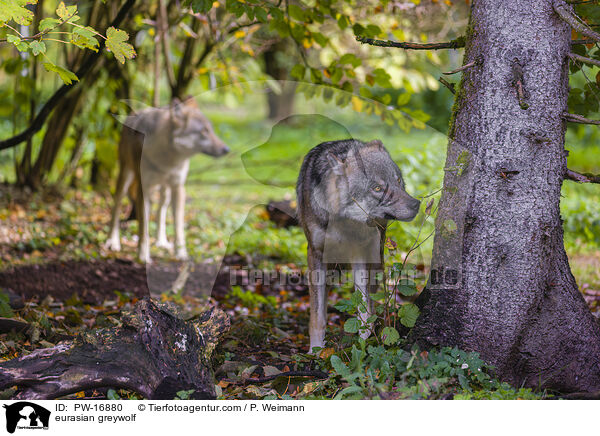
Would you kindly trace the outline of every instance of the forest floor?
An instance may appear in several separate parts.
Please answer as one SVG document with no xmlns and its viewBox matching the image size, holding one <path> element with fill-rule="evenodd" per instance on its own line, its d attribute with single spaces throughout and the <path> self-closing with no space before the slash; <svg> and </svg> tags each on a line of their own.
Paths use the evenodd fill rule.
<svg viewBox="0 0 600 436">
<path fill-rule="evenodd" d="M 437 355 L 412 349 L 386 348 L 373 341 L 363 356 L 370 363 L 362 367 L 351 367 L 358 351 L 356 335 L 344 331 L 348 314 L 338 306 L 351 297 L 350 289 L 341 289 L 331 294 L 329 314 L 328 346 L 316 356 L 308 355 L 308 294 L 306 284 L 299 280 L 280 280 L 300 277 L 303 267 L 305 244 L 299 228 L 280 229 L 268 220 L 264 209 L 257 207 L 241 225 L 236 221 L 229 226 L 242 233 L 226 242 L 217 228 L 224 223 L 218 220 L 211 229 L 193 206 L 188 211 L 188 244 L 198 243 L 206 255 L 189 263 L 176 262 L 167 252 L 153 251 L 155 261 L 147 267 L 135 262 L 136 222 L 123 222 L 123 252 L 114 254 L 101 248 L 107 233 L 109 210 L 108 197 L 91 192 L 70 191 L 65 195 L 26 196 L 4 185 L 0 210 L 0 317 L 15 319 L 22 323 L 20 329 L 0 332 L 0 360 L 10 359 L 73 337 L 83 330 L 118 325 L 121 314 L 145 296 L 177 303 L 186 316 L 193 316 L 213 305 L 218 305 L 230 316 L 232 327 L 217 350 L 214 363 L 220 398 L 329 398 L 342 395 L 359 398 L 543 398 L 550 393 L 521 389 L 515 390 L 504 384 L 483 382 L 476 376 L 457 367 L 448 369 L 441 364 L 441 360 L 471 362 L 476 356 L 452 350 L 443 350 Z M 585 299 L 596 314 L 600 309 L 600 252 L 570 253 L 571 264 Z M 403 359 L 404 376 L 393 375 L 384 382 L 369 379 L 369 366 L 374 367 L 376 353 L 391 353 L 387 358 Z M 80 398 L 138 398 L 132 392 L 99 390 L 74 394 Z M 275 271 L 270 280 L 257 283 L 245 280 L 249 269 Z M 415 267 L 418 272 L 417 289 L 422 289 L 427 271 L 426 258 L 416 256 Z M 347 371 L 360 372 L 365 379 L 358 384 Z M 297 371 L 308 371 L 312 376 L 285 376 Z M 176 285 L 184 270 L 186 279 L 184 285 Z M 412 301 L 415 297 L 399 297 L 403 301 Z M 341 363 L 334 359 L 333 354 L 342 356 Z M 14 392 L 10 390 L 2 394 L 5 398 Z"/>
</svg>

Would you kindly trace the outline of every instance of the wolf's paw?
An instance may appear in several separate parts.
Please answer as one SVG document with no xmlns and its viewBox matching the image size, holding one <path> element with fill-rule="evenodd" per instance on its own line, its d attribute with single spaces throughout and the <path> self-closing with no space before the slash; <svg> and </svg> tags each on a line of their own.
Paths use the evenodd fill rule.
<svg viewBox="0 0 600 436">
<path fill-rule="evenodd" d="M 173 243 L 169 242 L 167 239 L 161 240 L 159 239 L 156 243 L 156 245 L 158 248 L 165 249 L 169 251 L 172 251 L 173 249 Z"/>
<path fill-rule="evenodd" d="M 177 249 L 176 254 L 176 258 L 179 260 L 188 260 L 189 258 L 189 256 L 185 247 L 181 247 Z"/>
<path fill-rule="evenodd" d="M 138 258 L 140 261 L 141 262 L 147 264 L 151 264 L 152 262 L 149 250 L 139 250 L 138 253 Z"/>
<path fill-rule="evenodd" d="M 104 247 L 105 249 L 113 251 L 118 252 L 121 250 L 121 246 L 120 239 L 118 238 L 110 238 L 105 242 Z"/>
</svg>

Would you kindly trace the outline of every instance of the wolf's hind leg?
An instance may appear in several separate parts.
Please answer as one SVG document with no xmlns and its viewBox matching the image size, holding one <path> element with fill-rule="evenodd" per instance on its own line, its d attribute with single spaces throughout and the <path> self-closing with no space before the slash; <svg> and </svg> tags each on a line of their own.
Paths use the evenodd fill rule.
<svg viewBox="0 0 600 436">
<path fill-rule="evenodd" d="M 138 233 L 139 237 L 138 246 L 138 257 L 143 263 L 151 263 L 149 241 L 149 230 L 150 208 L 150 192 L 144 192 L 140 183 L 136 200 L 136 208 L 140 215 L 138 219 Z M 150 191 L 148 188 L 146 191 Z"/>
<path fill-rule="evenodd" d="M 310 299 L 310 320 L 309 324 L 310 346 L 309 352 L 313 352 L 313 347 L 324 347 L 325 341 L 325 332 L 327 324 L 327 298 L 326 275 L 326 269 L 322 261 L 322 253 L 312 249 L 309 245 L 308 252 L 308 276 Z"/>
<path fill-rule="evenodd" d="M 121 247 L 119 230 L 120 222 L 119 216 L 121 203 L 124 196 L 132 182 L 134 177 L 134 171 L 125 168 L 121 168 L 119 174 L 115 193 L 110 225 L 110 235 L 105 244 L 105 248 L 115 251 L 120 251 Z"/>
</svg>

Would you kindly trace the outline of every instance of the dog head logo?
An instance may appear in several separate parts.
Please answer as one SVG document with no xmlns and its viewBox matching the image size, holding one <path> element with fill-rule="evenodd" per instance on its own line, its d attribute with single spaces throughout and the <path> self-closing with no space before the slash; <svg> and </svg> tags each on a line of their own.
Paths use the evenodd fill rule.
<svg viewBox="0 0 600 436">
<path fill-rule="evenodd" d="M 50 411 L 39 405 L 29 402 L 24 401 L 2 406 L 6 409 L 6 428 L 9 433 L 14 433 L 17 427 L 21 429 L 47 429 L 49 425 Z"/>
</svg>

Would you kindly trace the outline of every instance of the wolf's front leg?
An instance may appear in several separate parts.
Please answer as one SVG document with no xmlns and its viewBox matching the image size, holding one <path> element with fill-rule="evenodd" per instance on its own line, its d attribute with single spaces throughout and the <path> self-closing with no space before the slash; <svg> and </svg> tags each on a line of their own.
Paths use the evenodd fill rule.
<svg viewBox="0 0 600 436">
<path fill-rule="evenodd" d="M 151 261 L 150 255 L 149 238 L 150 201 L 150 192 L 144 192 L 140 185 L 138 192 L 136 206 L 140 214 L 138 223 L 139 227 L 138 236 L 139 234 L 138 249 L 138 256 L 140 260 L 145 263 L 150 263 Z"/>
<path fill-rule="evenodd" d="M 109 239 L 105 242 L 105 247 L 114 251 L 120 251 L 121 247 L 119 231 L 120 222 L 119 217 L 121 202 L 134 177 L 133 171 L 128 170 L 125 168 L 120 168 L 117 184 L 114 197 L 114 204 L 111 213 L 110 234 Z"/>
<path fill-rule="evenodd" d="M 165 248 L 170 251 L 174 246 L 167 240 L 166 231 L 166 217 L 169 204 L 170 200 L 170 187 L 162 185 L 160 191 L 159 212 L 157 216 L 157 239 L 156 246 L 160 248 Z"/>
<path fill-rule="evenodd" d="M 326 275 L 326 269 L 322 261 L 322 253 L 313 249 L 309 245 L 308 252 L 308 277 L 310 297 L 310 320 L 309 324 L 310 346 L 309 352 L 313 352 L 313 347 L 324 347 L 325 332 L 327 324 L 327 298 Z"/>
<path fill-rule="evenodd" d="M 185 189 L 183 184 L 171 186 L 173 200 L 172 200 L 175 230 L 175 247 L 177 260 L 186 260 L 188 256 L 185 242 L 184 225 Z"/>
<path fill-rule="evenodd" d="M 373 315 L 373 306 L 369 291 L 371 287 L 369 279 L 370 278 L 369 269 L 365 263 L 352 264 L 354 284 L 355 288 L 359 290 L 362 296 L 362 303 L 358 309 L 358 318 L 361 323 L 360 337 L 366 339 L 370 336 L 372 325 L 366 321 Z"/>
</svg>

